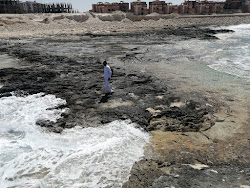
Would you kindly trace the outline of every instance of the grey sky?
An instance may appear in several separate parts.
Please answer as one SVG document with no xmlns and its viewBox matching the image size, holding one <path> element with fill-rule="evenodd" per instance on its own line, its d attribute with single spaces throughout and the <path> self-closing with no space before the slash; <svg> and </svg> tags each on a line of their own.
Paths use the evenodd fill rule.
<svg viewBox="0 0 250 188">
<path fill-rule="evenodd" d="M 88 0 L 37 0 L 37 2 L 44 3 L 60 2 L 71 3 L 73 5 L 73 9 L 78 10 L 81 12 L 85 12 L 91 9 L 92 8 L 92 4 L 94 4 L 98 2 L 120 2 L 120 0 Z M 170 2 L 177 5 L 178 5 L 185 1 L 183 0 L 166 0 L 166 2 Z M 126 2 L 133 2 L 137 0 L 135 0 L 123 0 Z M 146 2 L 152 1 L 154 0 L 141 0 Z M 26 0 L 22 0 L 24 1 Z"/>
</svg>

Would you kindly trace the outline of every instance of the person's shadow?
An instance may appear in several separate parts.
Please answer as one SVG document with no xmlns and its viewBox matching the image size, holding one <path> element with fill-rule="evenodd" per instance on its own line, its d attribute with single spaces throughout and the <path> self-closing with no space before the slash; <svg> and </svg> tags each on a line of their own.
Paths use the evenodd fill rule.
<svg viewBox="0 0 250 188">
<path fill-rule="evenodd" d="M 99 103 L 105 103 L 109 101 L 107 100 L 111 97 L 111 93 L 108 93 L 104 95 L 101 99 Z"/>
</svg>

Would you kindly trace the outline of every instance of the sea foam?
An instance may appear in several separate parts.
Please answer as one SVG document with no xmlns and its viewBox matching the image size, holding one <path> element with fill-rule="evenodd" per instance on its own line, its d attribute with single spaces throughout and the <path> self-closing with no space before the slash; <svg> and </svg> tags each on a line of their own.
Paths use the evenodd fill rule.
<svg viewBox="0 0 250 188">
<path fill-rule="evenodd" d="M 213 54 L 214 58 L 214 63 L 210 65 L 209 66 L 209 67 L 218 71 L 227 73 L 236 76 L 244 78 L 250 78 L 250 45 L 249 47 L 250 39 L 250 24 L 243 24 L 239 25 L 233 26 L 228 26 L 227 29 L 230 29 L 235 31 L 234 33 L 220 34 L 216 35 L 221 39 L 219 41 L 215 42 L 213 42 L 212 48 L 218 49 L 217 50 L 217 52 Z"/>
<path fill-rule="evenodd" d="M 48 119 L 55 122 L 66 109 L 52 109 L 67 102 L 52 95 L 37 94 L 25 97 L 8 97 L 0 98 L 0 162 L 0 187 L 9 187 L 13 186 L 22 187 L 95 187 L 121 187 L 123 183 L 127 181 L 133 164 L 141 158 L 144 152 L 143 148 L 149 140 L 149 134 L 137 129 L 134 124 L 129 121 L 115 121 L 109 124 L 92 128 L 85 128 L 77 127 L 70 129 L 64 130 L 62 134 L 49 133 L 35 124 L 38 119 Z"/>
</svg>

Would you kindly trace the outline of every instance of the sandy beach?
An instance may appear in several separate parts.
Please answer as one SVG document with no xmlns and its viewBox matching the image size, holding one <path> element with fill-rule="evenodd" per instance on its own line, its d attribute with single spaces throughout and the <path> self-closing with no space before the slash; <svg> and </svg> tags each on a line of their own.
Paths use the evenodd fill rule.
<svg viewBox="0 0 250 188">
<path fill-rule="evenodd" d="M 16 58 L 19 66 L 7 66 L 3 64 L 0 70 L 0 98 L 11 96 L 13 91 L 18 96 L 28 95 L 39 93 L 52 94 L 67 101 L 67 104 L 56 108 L 69 108 L 56 123 L 41 120 L 36 123 L 52 132 L 62 133 L 64 129 L 80 126 L 84 128 L 97 126 L 119 120 L 130 120 L 145 131 L 150 133 L 151 139 L 144 152 L 144 157 L 133 165 L 128 181 L 123 184 L 123 188 L 156 187 L 250 187 L 249 177 L 250 173 L 249 115 L 250 111 L 249 100 L 249 83 L 236 77 L 231 77 L 222 73 L 214 72 L 199 63 L 206 54 L 206 47 L 200 51 L 200 46 L 211 45 L 205 41 L 219 41 L 218 34 L 234 33 L 225 26 L 244 24 L 250 24 L 250 14 L 216 15 L 197 15 L 189 16 L 171 15 L 163 16 L 155 14 L 143 17 L 141 21 L 133 21 L 134 17 L 120 12 L 104 15 L 86 13 L 78 14 L 58 14 L 0 15 L 0 59 L 6 59 L 14 65 Z M 115 91 L 114 95 L 108 96 L 103 95 L 103 68 L 101 62 L 106 59 L 114 69 L 111 85 Z M 50 172 L 45 172 L 41 178 L 45 177 Z"/>
<path fill-rule="evenodd" d="M 158 30 L 164 28 L 173 28 L 193 26 L 201 26 L 212 25 L 216 26 L 225 25 L 231 25 L 250 22 L 250 14 L 213 15 L 197 15 L 191 16 L 169 15 L 162 15 L 154 14 L 142 17 L 141 16 L 141 21 L 132 22 L 137 18 L 134 16 L 129 16 L 124 13 L 119 12 L 112 14 L 105 14 L 103 15 L 90 13 L 74 14 L 48 14 L 50 15 L 42 14 L 12 15 L 0 15 L 0 26 L 1 38 L 13 38 L 36 37 L 43 37 L 51 35 L 64 34 L 70 34 L 72 35 L 89 33 L 96 34 L 111 34 L 131 32 L 137 32 L 149 30 Z"/>
</svg>

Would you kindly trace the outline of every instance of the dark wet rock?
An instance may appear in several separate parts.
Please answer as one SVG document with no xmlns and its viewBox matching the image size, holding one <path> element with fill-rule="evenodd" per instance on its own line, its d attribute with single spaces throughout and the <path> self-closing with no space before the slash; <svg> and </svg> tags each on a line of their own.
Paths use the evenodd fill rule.
<svg viewBox="0 0 250 188">
<path fill-rule="evenodd" d="M 56 133 L 60 133 L 62 132 L 64 127 L 65 127 L 65 123 L 63 121 L 59 120 L 56 123 L 48 120 L 37 120 L 36 124 L 42 127 L 44 127 L 51 131 L 55 132 Z"/>
<path fill-rule="evenodd" d="M 157 162 L 150 160 L 142 160 L 136 163 L 135 163 L 133 168 L 131 171 L 130 181 L 124 184 L 123 187 L 124 188 L 142 188 L 151 187 L 154 181 L 164 175 L 164 174 L 158 167 L 158 166 Z"/>
<path fill-rule="evenodd" d="M 186 165 L 178 166 L 173 168 L 170 174 L 163 175 L 154 181 L 151 187 L 155 188 L 170 187 L 180 187 L 184 188 L 193 187 L 202 187 L 206 188 L 211 187 L 219 187 L 223 188 L 234 187 L 240 187 L 244 185 L 248 185 L 250 172 L 248 168 L 236 166 L 213 166 L 199 170 Z"/>
<path fill-rule="evenodd" d="M 192 101 L 188 101 L 187 105 L 186 105 L 182 107 L 172 107 L 159 113 L 157 116 L 152 117 L 152 119 L 150 119 L 150 124 L 149 122 L 148 130 L 152 131 L 153 130 L 160 129 L 164 131 L 199 131 L 203 126 L 205 120 L 205 116 L 209 113 L 209 109 L 207 108 L 201 108 L 197 109 L 197 104 L 199 107 L 199 103 L 195 102 L 191 100 Z M 213 124 L 214 123 L 209 124 L 212 126 Z"/>
<path fill-rule="evenodd" d="M 76 34 L 79 36 L 88 36 L 92 38 L 107 37 L 113 36 L 128 37 L 132 36 L 132 37 L 136 36 L 140 36 L 139 37 L 143 35 L 147 38 L 153 35 L 157 35 L 158 38 L 162 38 L 163 40 L 165 36 L 167 36 L 172 35 L 182 37 L 182 39 L 188 39 L 195 38 L 204 40 L 217 39 L 219 39 L 213 35 L 220 33 L 225 33 L 234 32 L 233 30 L 225 29 L 212 29 L 205 27 L 189 26 L 191 27 L 186 27 L 170 28 L 168 27 L 162 30 L 156 31 L 146 31 L 134 33 L 126 33 L 98 34 L 89 33 L 83 34 Z M 158 43 L 161 41 L 157 41 Z"/>
<path fill-rule="evenodd" d="M 207 99 L 198 94 L 193 101 L 188 94 L 184 94 L 180 97 L 164 83 L 154 77 L 144 74 L 132 71 L 128 74 L 125 74 L 124 69 L 114 67 L 115 73 L 112 78 L 111 86 L 115 88 L 115 93 L 107 96 L 103 93 L 104 86 L 103 71 L 103 67 L 98 58 L 92 57 L 81 57 L 81 63 L 72 57 L 61 56 L 49 53 L 38 48 L 34 49 L 30 46 L 34 45 L 43 47 L 45 42 L 47 46 L 46 40 L 38 39 L 37 43 L 17 44 L 0 50 L 7 52 L 21 59 L 27 67 L 4 69 L 0 69 L 0 82 L 4 82 L 5 86 L 0 89 L 0 96 L 7 96 L 12 92 L 20 91 L 26 94 L 33 94 L 38 93 L 53 94 L 67 101 L 65 107 L 70 109 L 67 116 L 62 117 L 63 124 L 58 124 L 59 127 L 72 127 L 78 125 L 85 127 L 88 126 L 96 126 L 97 124 L 106 123 L 119 119 L 130 119 L 144 128 L 148 130 L 164 129 L 164 131 L 198 131 L 203 128 L 206 114 L 214 112 L 203 105 L 207 103 Z M 174 101 L 186 101 L 186 105 L 180 108 L 174 108 L 169 106 Z M 156 116 L 150 113 L 146 108 L 151 108 L 161 112 Z M 112 100 L 116 107 L 102 105 Z M 45 126 L 45 127 L 54 131 L 54 126 Z M 162 35 L 169 35 L 166 31 L 162 31 Z M 160 124 L 154 122 L 164 119 Z M 162 96 L 162 99 L 157 98 L 158 94 Z M 122 101 L 117 103 L 117 99 L 122 99 Z M 166 106 L 160 109 L 159 106 Z M 213 110 L 216 111 L 216 106 Z M 211 119 L 211 126 L 213 125 Z"/>
<path fill-rule="evenodd" d="M 166 34 L 167 34 L 184 37 L 184 39 L 196 38 L 204 40 L 217 39 L 219 39 L 213 34 L 224 33 L 234 32 L 234 31 L 226 29 L 216 29 L 202 28 L 194 26 L 195 27 L 190 27 L 184 28 L 182 27 L 174 29 L 166 28 L 165 29 Z"/>
<path fill-rule="evenodd" d="M 62 35 L 63 39 L 52 38 L 44 39 L 33 39 L 29 42 L 14 42 L 8 45 L 0 45 L 0 52 L 7 53 L 20 59 L 24 66 L 19 68 L 0 69 L 0 83 L 4 83 L 4 87 L 0 88 L 0 97 L 11 96 L 13 92 L 18 96 L 23 96 L 37 93 L 52 94 L 67 101 L 66 105 L 58 106 L 58 109 L 66 108 L 70 109 L 55 123 L 47 120 L 38 120 L 36 124 L 49 131 L 60 133 L 66 128 L 71 128 L 78 125 L 83 127 L 96 126 L 119 119 L 123 120 L 130 119 L 146 130 L 177 131 L 186 136 L 184 132 L 196 131 L 201 132 L 211 128 L 215 122 L 221 122 L 225 120 L 212 115 L 223 105 L 217 101 L 211 101 L 199 93 L 179 93 L 174 87 L 170 88 L 168 84 L 146 74 L 133 71 L 126 72 L 121 67 L 114 67 L 114 73 L 111 84 L 115 91 L 112 95 L 104 95 L 103 67 L 99 59 L 108 58 L 116 49 L 119 55 L 123 55 L 121 61 L 125 62 L 134 60 L 136 52 L 132 49 L 117 48 L 113 42 L 106 44 L 108 40 L 118 39 L 129 40 L 137 44 L 144 45 L 168 43 L 172 35 L 185 39 L 195 38 L 200 39 L 215 39 L 214 34 L 221 32 L 232 32 L 227 30 L 216 30 L 194 27 L 188 28 L 166 29 L 159 31 L 132 34 L 126 33 L 114 35 L 102 35 L 88 34 L 82 37 L 89 37 L 90 43 L 100 42 L 95 47 L 106 49 L 105 53 L 98 53 L 90 54 L 75 50 L 77 45 L 81 49 L 85 39 L 72 40 L 67 36 Z M 248 170 L 243 168 L 238 164 L 231 171 L 229 166 L 218 163 L 217 167 L 209 167 L 219 172 L 218 174 L 208 169 L 198 171 L 187 166 L 180 166 L 176 164 L 192 163 L 199 162 L 210 165 L 209 158 L 214 158 L 213 165 L 218 157 L 214 152 L 207 153 L 207 150 L 201 150 L 183 149 L 171 149 L 159 151 L 158 158 L 152 160 L 144 159 L 135 164 L 132 169 L 130 179 L 123 187 L 187 187 L 207 187 L 211 186 L 230 187 L 230 181 L 235 180 L 232 184 L 236 187 L 240 186 L 236 179 L 240 178 L 247 183 Z M 74 48 L 66 53 L 59 51 L 64 48 Z M 226 177 L 231 177 L 229 181 L 221 181 Z M 154 40 L 145 42 L 151 36 Z M 250 149 L 245 146 L 241 151 Z M 124 55 L 125 50 L 131 53 Z M 220 142 L 215 138 L 213 142 Z M 243 169 L 246 175 L 241 174 Z M 241 157 L 246 160 L 246 155 Z M 228 160 L 233 165 L 233 160 Z"/>
<path fill-rule="evenodd" d="M 220 187 L 224 188 L 231 187 L 240 187 L 244 185 L 248 185 L 249 181 L 250 170 L 246 166 L 236 165 L 217 165 L 207 166 L 200 169 L 194 168 L 188 164 L 168 164 L 160 163 L 156 161 L 141 160 L 139 163 L 135 163 L 131 171 L 131 175 L 128 182 L 123 185 L 123 188 L 147 188 L 151 187 L 156 188 L 168 187 L 185 188 L 194 187 L 198 188 L 202 187 L 206 188 L 211 187 Z"/>
</svg>

